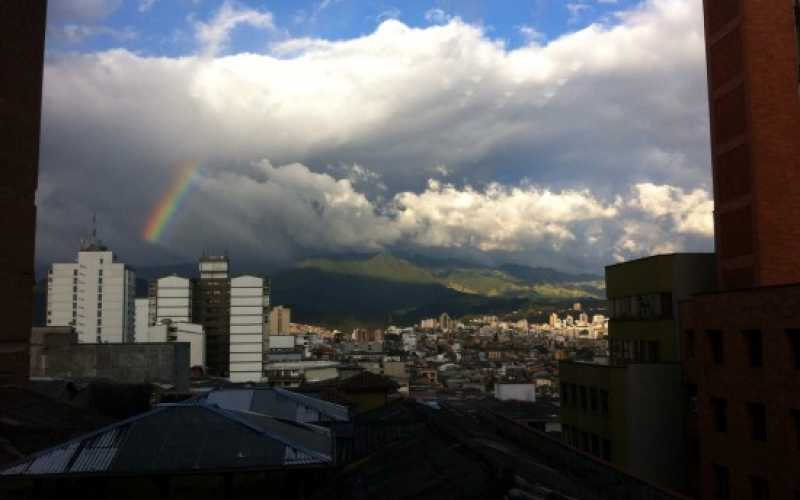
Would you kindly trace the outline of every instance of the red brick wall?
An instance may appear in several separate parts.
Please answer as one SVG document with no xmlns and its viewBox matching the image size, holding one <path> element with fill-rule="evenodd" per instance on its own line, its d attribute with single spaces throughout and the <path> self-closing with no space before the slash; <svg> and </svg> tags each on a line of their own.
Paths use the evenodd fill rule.
<svg viewBox="0 0 800 500">
<path fill-rule="evenodd" d="M 704 0 L 705 11 L 714 190 L 715 194 L 715 227 L 720 284 L 725 289 L 795 283 L 800 280 L 800 214 L 800 97 L 797 85 L 797 69 L 798 59 L 792 0 Z M 749 221 L 744 212 L 750 212 Z"/>
<path fill-rule="evenodd" d="M 795 493 L 800 494 L 800 448 L 790 410 L 800 410 L 800 369 L 796 369 L 786 329 L 800 328 L 800 285 L 762 288 L 746 291 L 701 295 L 681 304 L 681 330 L 686 381 L 698 387 L 697 409 L 696 433 L 689 437 L 700 441 L 700 469 L 696 472 L 702 486 L 702 498 L 713 498 L 712 463 L 722 464 L 730 468 L 732 499 L 751 499 L 749 476 L 756 475 L 769 480 L 770 498 L 794 498 Z M 765 403 L 766 407 L 767 442 L 752 440 L 751 424 L 746 404 L 751 402 Z M 744 330 L 760 329 L 763 341 L 763 367 L 751 367 Z M 719 397 L 727 400 L 728 430 L 724 433 L 715 432 L 710 397 Z M 710 329 L 722 332 L 724 351 L 723 365 L 714 365 L 707 333 Z M 694 331 L 694 357 L 690 357 L 687 330 Z"/>
<path fill-rule="evenodd" d="M 0 247 L 0 303 L 3 307 L 0 334 L 0 383 L 25 383 L 28 378 L 28 344 L 32 325 L 33 305 L 35 224 L 36 220 L 35 195 L 37 182 L 43 57 L 46 9 L 46 0 L 3 0 L 0 4 L 0 62 L 2 66 L 0 82 L 0 216 L 0 227 L 3 231 L 3 243 Z"/>
</svg>

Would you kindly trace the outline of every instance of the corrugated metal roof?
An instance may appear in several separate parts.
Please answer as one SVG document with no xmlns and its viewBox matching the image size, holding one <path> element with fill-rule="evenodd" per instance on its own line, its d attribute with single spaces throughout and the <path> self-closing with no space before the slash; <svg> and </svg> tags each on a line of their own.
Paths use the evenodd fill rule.
<svg viewBox="0 0 800 500">
<path fill-rule="evenodd" d="M 349 421 L 350 417 L 348 408 L 340 405 L 309 396 L 277 388 L 260 388 L 258 389 L 221 389 L 210 392 L 206 397 L 208 403 L 217 405 L 222 408 L 241 411 L 251 411 L 265 415 L 283 419 L 309 423 L 327 421 Z"/>
<path fill-rule="evenodd" d="M 321 427 L 285 421 L 260 414 L 223 409 L 203 403 L 164 405 L 152 411 L 85 435 L 27 458 L 0 471 L 0 475 L 37 475 L 91 473 L 143 473 L 166 472 L 176 473 L 219 469 L 268 467 L 290 465 L 331 464 L 332 439 L 329 431 Z"/>
</svg>

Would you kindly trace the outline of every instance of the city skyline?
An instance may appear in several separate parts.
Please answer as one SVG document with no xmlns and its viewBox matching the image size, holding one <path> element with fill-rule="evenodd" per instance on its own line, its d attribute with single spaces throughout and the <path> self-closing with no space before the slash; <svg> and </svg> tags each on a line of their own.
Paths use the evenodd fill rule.
<svg viewBox="0 0 800 500">
<path fill-rule="evenodd" d="M 711 250 L 713 233 L 705 67 L 700 4 L 685 0 L 587 2 L 565 5 L 542 2 L 523 12 L 509 4 L 408 4 L 393 16 L 367 15 L 371 7 L 347 1 L 300 4 L 253 2 L 52 2 L 49 20 L 44 85 L 37 261 L 40 267 L 69 257 L 97 211 L 101 236 L 134 266 L 191 262 L 205 249 L 220 252 L 220 242 L 248 268 L 285 266 L 307 256 L 400 250 L 495 263 L 512 262 L 577 271 L 599 271 L 604 264 L 656 253 Z M 187 193 L 156 236 L 153 216 L 185 172 L 186 164 L 196 165 Z M 189 40 L 185 45 L 157 40 L 180 29 Z M 85 179 L 95 179 L 98 187 L 87 188 Z"/>
</svg>

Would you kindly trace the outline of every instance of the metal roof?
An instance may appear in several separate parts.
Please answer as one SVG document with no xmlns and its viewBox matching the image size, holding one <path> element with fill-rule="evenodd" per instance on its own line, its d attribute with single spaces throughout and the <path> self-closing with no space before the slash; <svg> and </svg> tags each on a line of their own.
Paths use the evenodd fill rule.
<svg viewBox="0 0 800 500">
<path fill-rule="evenodd" d="M 278 418 L 299 422 L 308 423 L 330 421 L 350 421 L 349 411 L 347 407 L 302 394 L 278 388 L 257 388 L 253 389 L 223 389 L 212 391 L 204 397 L 209 404 L 215 404 L 222 408 L 241 411 L 249 411 Z"/>
<path fill-rule="evenodd" d="M 304 465 L 332 465 L 332 439 L 328 429 L 294 422 L 287 422 L 260 414 L 228 410 L 202 403 L 186 404 L 164 405 L 146 413 L 95 431 L 33 455 L 0 470 L 0 476 L 71 474 L 99 473 L 108 475 L 146 473 L 183 473 L 236 468 L 250 469 Z"/>
</svg>

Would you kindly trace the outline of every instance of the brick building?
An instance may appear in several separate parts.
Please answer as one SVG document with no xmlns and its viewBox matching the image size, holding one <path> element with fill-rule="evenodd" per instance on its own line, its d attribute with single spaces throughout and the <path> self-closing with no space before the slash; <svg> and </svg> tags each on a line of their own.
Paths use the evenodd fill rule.
<svg viewBox="0 0 800 500">
<path fill-rule="evenodd" d="M 3 327 L 0 334 L 0 383 L 24 383 L 28 380 L 29 348 L 28 342 L 33 315 L 34 251 L 36 211 L 35 200 L 37 181 L 46 8 L 46 0 L 7 0 L 0 3 L 0 74 L 4 75 L 0 80 L 0 164 L 2 171 L 0 178 L 0 225 L 3 229 L 5 242 L 0 249 L 0 301 L 3 305 Z"/>
<path fill-rule="evenodd" d="M 715 208 L 715 233 L 719 291 L 696 296 L 680 305 L 684 373 L 690 396 L 688 419 L 690 480 L 693 491 L 701 498 L 735 499 L 800 498 L 800 42 L 800 1 L 704 0 Z"/>
</svg>

